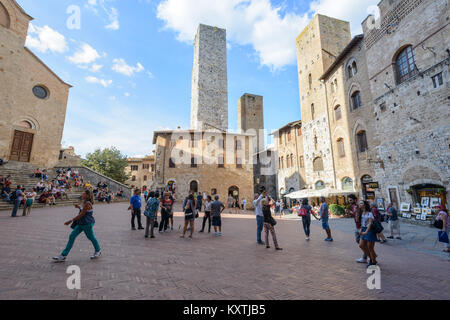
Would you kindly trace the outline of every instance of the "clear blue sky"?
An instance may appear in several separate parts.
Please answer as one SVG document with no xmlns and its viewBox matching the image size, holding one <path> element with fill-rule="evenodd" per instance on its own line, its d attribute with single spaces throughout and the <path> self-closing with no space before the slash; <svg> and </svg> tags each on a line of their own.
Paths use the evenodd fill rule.
<svg viewBox="0 0 450 320">
<path fill-rule="evenodd" d="M 193 39 L 198 22 L 227 28 L 228 51 L 229 126 L 233 131 L 237 126 L 237 102 L 242 93 L 252 93 L 264 96 L 265 127 L 269 132 L 301 117 L 295 51 L 295 39 L 315 12 L 319 12 L 350 21 L 353 34 L 360 33 L 360 22 L 367 16 L 369 7 L 379 1 L 367 0 L 323 0 L 311 1 L 289 0 L 65 0 L 18 0 L 19 4 L 35 19 L 30 28 L 26 45 L 64 80 L 74 86 L 70 92 L 63 141 L 64 146 L 74 146 L 77 153 L 84 155 L 100 147 L 115 146 L 128 156 L 151 154 L 153 130 L 180 127 L 188 129 L 190 121 L 191 74 L 193 61 Z M 68 27 L 67 21 L 72 16 L 66 12 L 71 5 L 78 6 L 80 14 L 80 29 Z"/>
</svg>

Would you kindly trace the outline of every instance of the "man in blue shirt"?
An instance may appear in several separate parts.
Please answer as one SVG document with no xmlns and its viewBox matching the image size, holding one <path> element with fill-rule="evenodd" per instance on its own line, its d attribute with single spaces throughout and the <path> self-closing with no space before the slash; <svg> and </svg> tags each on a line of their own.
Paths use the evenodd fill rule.
<svg viewBox="0 0 450 320">
<path fill-rule="evenodd" d="M 139 189 L 136 189 L 134 194 L 130 199 L 130 205 L 129 210 L 131 210 L 132 217 L 131 218 L 131 226 L 132 230 L 136 230 L 135 225 L 135 218 L 137 218 L 138 226 L 139 231 L 144 229 L 141 223 L 141 206 L 142 208 L 141 199 L 141 193 Z"/>
<path fill-rule="evenodd" d="M 329 215 L 329 208 L 327 203 L 325 197 L 321 197 L 320 200 L 321 204 L 320 211 L 320 216 L 319 220 L 321 220 L 323 229 L 325 230 L 327 234 L 327 238 L 324 240 L 327 241 L 332 242 L 333 240 L 332 236 L 331 235 L 331 231 L 328 223 Z"/>
</svg>

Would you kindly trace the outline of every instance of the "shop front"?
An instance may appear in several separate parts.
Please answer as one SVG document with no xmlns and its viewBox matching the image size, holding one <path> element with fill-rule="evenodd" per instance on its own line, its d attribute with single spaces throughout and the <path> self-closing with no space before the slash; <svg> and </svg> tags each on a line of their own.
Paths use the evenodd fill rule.
<svg viewBox="0 0 450 320">
<path fill-rule="evenodd" d="M 445 187 L 439 185 L 429 184 L 422 184 L 418 185 L 415 185 L 406 191 L 412 196 L 415 207 L 426 208 L 430 208 L 435 215 L 437 213 L 436 206 L 441 205 L 446 209 L 446 191 Z"/>
</svg>

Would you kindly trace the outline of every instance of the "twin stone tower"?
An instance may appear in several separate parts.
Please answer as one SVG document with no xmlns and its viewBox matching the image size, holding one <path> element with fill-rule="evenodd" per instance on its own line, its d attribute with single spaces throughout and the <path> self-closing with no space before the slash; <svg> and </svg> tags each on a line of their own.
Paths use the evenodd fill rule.
<svg viewBox="0 0 450 320">
<path fill-rule="evenodd" d="M 206 131 L 219 131 L 226 132 L 228 129 L 228 98 L 227 55 L 226 30 L 215 27 L 200 24 L 195 38 L 194 51 L 194 61 L 192 75 L 191 116 L 191 129 Z M 238 122 L 239 130 L 245 131 L 249 129 L 259 130 L 264 128 L 263 121 L 263 100 L 262 96 L 245 94 L 239 99 L 238 110 Z"/>
</svg>

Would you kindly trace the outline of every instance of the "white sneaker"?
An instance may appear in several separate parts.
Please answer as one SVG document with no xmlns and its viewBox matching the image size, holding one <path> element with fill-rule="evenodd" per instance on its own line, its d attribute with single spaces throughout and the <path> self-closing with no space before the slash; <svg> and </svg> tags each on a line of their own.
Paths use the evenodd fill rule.
<svg viewBox="0 0 450 320">
<path fill-rule="evenodd" d="M 308 237 L 306 237 L 305 240 L 308 241 L 311 239 Z"/>
<path fill-rule="evenodd" d="M 361 258 L 360 258 L 355 261 L 359 263 L 363 263 L 367 264 L 367 259 Z"/>
<path fill-rule="evenodd" d="M 66 257 L 61 255 L 51 258 L 54 260 L 52 261 L 59 262 L 64 262 L 66 259 Z"/>
<path fill-rule="evenodd" d="M 222 233 L 220 232 L 216 235 L 221 236 L 222 236 Z"/>
<path fill-rule="evenodd" d="M 100 250 L 99 252 L 95 252 L 93 256 L 92 256 L 89 258 L 93 260 L 99 258 L 101 255 L 102 254 Z"/>
</svg>

